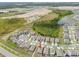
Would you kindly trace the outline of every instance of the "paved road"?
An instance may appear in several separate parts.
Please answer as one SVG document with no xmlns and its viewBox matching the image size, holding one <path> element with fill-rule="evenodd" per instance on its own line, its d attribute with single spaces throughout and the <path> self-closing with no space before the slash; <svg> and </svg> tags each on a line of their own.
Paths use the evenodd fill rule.
<svg viewBox="0 0 79 59">
<path fill-rule="evenodd" d="M 9 52 L 3 48 L 0 48 L 0 53 L 6 57 L 18 57 L 13 54 Z"/>
</svg>

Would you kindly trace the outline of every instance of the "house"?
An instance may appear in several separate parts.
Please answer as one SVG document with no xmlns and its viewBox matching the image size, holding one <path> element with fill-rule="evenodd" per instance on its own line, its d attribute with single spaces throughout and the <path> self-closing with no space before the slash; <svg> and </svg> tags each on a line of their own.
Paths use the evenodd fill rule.
<svg viewBox="0 0 79 59">
<path fill-rule="evenodd" d="M 35 36 L 37 34 L 34 32 L 29 32 L 31 36 Z"/>
<path fill-rule="evenodd" d="M 38 36 L 37 39 L 39 42 L 44 42 L 45 41 L 45 37 L 41 36 Z"/>
<path fill-rule="evenodd" d="M 35 45 L 30 45 L 32 46 L 28 49 L 31 51 L 33 51 L 37 48 L 36 47 Z"/>
<path fill-rule="evenodd" d="M 25 41 L 29 39 L 28 36 L 27 36 L 23 34 L 21 35 L 17 38 L 21 41 Z"/>
<path fill-rule="evenodd" d="M 67 51 L 66 54 L 67 52 L 70 56 L 74 57 L 72 56 L 77 56 L 77 52 L 73 49 L 69 49 L 71 50 L 67 50 Z"/>
<path fill-rule="evenodd" d="M 41 36 L 41 42 L 45 42 L 45 37 L 43 36 Z"/>
<path fill-rule="evenodd" d="M 0 14 L 4 13 L 8 13 L 10 11 L 4 10 L 0 10 Z"/>
<path fill-rule="evenodd" d="M 55 38 L 55 43 L 58 43 L 59 41 L 59 39 L 57 38 Z"/>
<path fill-rule="evenodd" d="M 64 39 L 69 39 L 69 34 L 68 33 L 64 33 Z"/>
<path fill-rule="evenodd" d="M 19 45 L 24 42 L 22 41 L 18 40 L 16 41 L 17 45 Z"/>
<path fill-rule="evenodd" d="M 45 47 L 43 51 L 43 55 L 46 56 L 44 55 L 49 56 L 49 51 L 50 53 L 49 49 L 50 50 L 49 48 Z"/>
<path fill-rule="evenodd" d="M 19 47 L 26 48 L 30 48 L 30 44 L 28 42 L 24 42 L 20 44 Z"/>
<path fill-rule="evenodd" d="M 75 36 L 77 40 L 78 42 L 79 40 L 79 30 L 76 30 Z"/>
<path fill-rule="evenodd" d="M 50 56 L 53 57 L 55 53 L 55 49 L 54 48 L 50 48 Z"/>
<path fill-rule="evenodd" d="M 63 28 L 64 28 L 64 32 L 68 32 L 68 26 L 64 25 Z"/>
<path fill-rule="evenodd" d="M 54 38 L 50 38 L 50 42 L 54 43 L 55 39 L 54 41 Z"/>
<path fill-rule="evenodd" d="M 37 41 L 41 42 L 41 36 L 37 36 Z"/>
<path fill-rule="evenodd" d="M 64 43 L 69 43 L 70 40 L 68 39 L 64 39 Z"/>
<path fill-rule="evenodd" d="M 31 40 L 34 40 L 34 42 L 37 38 L 37 36 L 31 36 Z"/>
<path fill-rule="evenodd" d="M 60 49 L 56 49 L 57 55 L 57 57 L 63 57 L 64 55 L 63 51 Z"/>
<path fill-rule="evenodd" d="M 46 41 L 50 42 L 50 37 L 46 37 Z"/>
<path fill-rule="evenodd" d="M 37 53 L 42 54 L 43 54 L 43 48 L 38 48 L 37 51 Z"/>
</svg>

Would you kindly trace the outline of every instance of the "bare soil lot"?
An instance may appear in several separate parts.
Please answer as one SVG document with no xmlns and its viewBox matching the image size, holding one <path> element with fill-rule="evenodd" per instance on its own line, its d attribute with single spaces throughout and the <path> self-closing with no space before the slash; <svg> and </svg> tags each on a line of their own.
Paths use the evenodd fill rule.
<svg viewBox="0 0 79 59">
<path fill-rule="evenodd" d="M 20 18 L 29 17 L 37 15 L 39 16 L 43 16 L 51 12 L 51 10 L 49 10 L 46 8 L 38 8 L 40 9 L 35 9 L 27 13 L 18 15 L 7 17 L 1 17 L 4 18 Z"/>
</svg>

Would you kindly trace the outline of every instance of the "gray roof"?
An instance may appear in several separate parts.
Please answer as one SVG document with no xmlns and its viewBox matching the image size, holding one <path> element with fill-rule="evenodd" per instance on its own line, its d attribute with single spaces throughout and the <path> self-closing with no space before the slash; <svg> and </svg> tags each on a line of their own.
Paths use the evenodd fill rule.
<svg viewBox="0 0 79 59">
<path fill-rule="evenodd" d="M 69 34 L 68 33 L 64 33 L 64 39 L 69 39 Z"/>
<path fill-rule="evenodd" d="M 46 37 L 46 41 L 50 41 L 50 37 Z"/>
<path fill-rule="evenodd" d="M 44 54 L 48 55 L 49 53 L 49 48 L 47 48 L 45 47 L 43 51 L 43 55 Z"/>
<path fill-rule="evenodd" d="M 71 40 L 68 39 L 64 39 L 64 42 L 67 43 Z"/>
<path fill-rule="evenodd" d="M 54 48 L 50 48 L 50 55 L 54 55 L 55 53 L 55 49 Z"/>
<path fill-rule="evenodd" d="M 62 50 L 61 49 L 57 49 L 56 52 L 57 52 L 57 56 L 61 57 L 65 55 L 64 54 Z"/>
<path fill-rule="evenodd" d="M 60 39 L 56 38 L 55 39 L 55 43 L 59 42 Z"/>
<path fill-rule="evenodd" d="M 29 40 L 27 39 L 30 38 L 26 35 L 23 34 L 21 35 L 17 38 L 21 41 Z"/>
<path fill-rule="evenodd" d="M 20 44 L 19 47 L 28 48 L 30 47 L 30 44 L 26 42 L 24 42 Z"/>
<path fill-rule="evenodd" d="M 78 40 L 79 38 L 79 30 L 76 30 L 76 31 L 75 35 Z"/>
<path fill-rule="evenodd" d="M 23 43 L 23 41 L 17 40 L 16 42 L 19 46 L 19 44 Z"/>
<path fill-rule="evenodd" d="M 68 26 L 64 25 L 63 28 L 64 26 L 64 32 L 68 32 Z"/>
<path fill-rule="evenodd" d="M 40 41 L 41 41 L 41 36 L 37 36 L 37 40 Z"/>
<path fill-rule="evenodd" d="M 37 34 L 33 32 L 30 32 L 31 37 L 32 36 L 35 36 Z"/>
<path fill-rule="evenodd" d="M 37 38 L 37 36 L 31 36 L 31 39 L 35 41 Z"/>
<path fill-rule="evenodd" d="M 34 51 L 36 47 L 34 45 L 30 45 L 32 46 L 28 49 L 31 51 Z"/>
<path fill-rule="evenodd" d="M 45 37 L 43 35 L 41 38 L 41 41 L 45 42 L 43 41 L 45 41 Z"/>
<path fill-rule="evenodd" d="M 54 38 L 50 38 L 50 42 L 53 42 L 54 44 Z"/>
<path fill-rule="evenodd" d="M 77 54 L 76 50 L 69 50 L 69 51 L 71 55 L 72 56 L 76 56 Z"/>
<path fill-rule="evenodd" d="M 38 53 L 42 54 L 43 50 L 43 48 L 39 48 L 37 49 L 37 53 Z"/>
<path fill-rule="evenodd" d="M 41 42 L 44 41 L 45 41 L 45 37 L 41 36 L 39 36 L 38 35 L 37 40 Z"/>
</svg>

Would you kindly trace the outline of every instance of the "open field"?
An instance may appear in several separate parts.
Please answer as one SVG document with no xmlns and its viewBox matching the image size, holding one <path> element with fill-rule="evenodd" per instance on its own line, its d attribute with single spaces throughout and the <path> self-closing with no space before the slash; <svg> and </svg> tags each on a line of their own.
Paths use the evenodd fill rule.
<svg viewBox="0 0 79 59">
<path fill-rule="evenodd" d="M 46 21 L 38 22 L 33 25 L 33 28 L 37 33 L 42 35 L 45 36 L 58 37 L 59 31 L 59 24 L 58 26 L 56 22 L 59 20 L 57 18 L 56 20 L 50 21 Z"/>
<path fill-rule="evenodd" d="M 22 27 L 24 25 L 25 21 L 25 20 L 18 18 L 20 19 L 13 18 L 15 19 L 0 19 L 0 36 L 2 36 L 3 35 L 11 32 L 18 28 Z"/>
<path fill-rule="evenodd" d="M 63 17 L 67 15 L 69 15 L 73 13 L 71 11 L 66 11 L 66 10 L 56 10 L 52 12 L 54 12 L 53 14 L 52 13 L 47 15 L 47 16 L 44 16 L 44 17 L 40 18 L 40 20 L 39 20 L 33 24 L 33 30 L 39 34 L 44 36 L 50 36 L 50 37 L 59 37 L 59 32 L 60 32 L 60 26 L 59 26 L 58 22 Z M 54 13 L 56 13 L 55 15 Z M 41 20 L 41 21 L 40 21 Z"/>
<path fill-rule="evenodd" d="M 38 8 L 40 9 L 35 9 L 27 13 L 18 15 L 13 16 L 9 17 L 2 17 L 5 18 L 20 18 L 29 17 L 37 15 L 39 16 L 43 16 L 51 12 L 52 11 L 45 8 Z"/>
<path fill-rule="evenodd" d="M 17 15 L 22 14 L 24 14 L 32 10 L 34 8 L 27 8 L 29 9 L 25 8 L 11 8 L 9 9 L 1 9 L 0 12 L 0 17 L 8 17 Z"/>
</svg>

